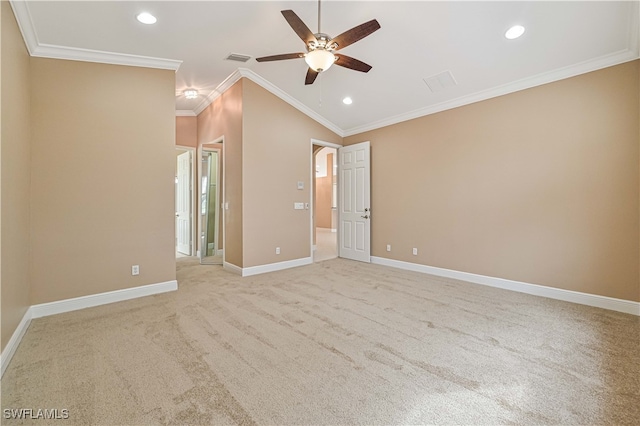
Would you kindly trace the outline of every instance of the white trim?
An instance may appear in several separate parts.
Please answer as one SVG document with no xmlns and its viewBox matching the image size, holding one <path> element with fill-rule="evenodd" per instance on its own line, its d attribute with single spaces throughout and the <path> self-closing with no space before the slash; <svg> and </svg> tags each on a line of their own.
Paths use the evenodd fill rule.
<svg viewBox="0 0 640 426">
<path fill-rule="evenodd" d="M 339 127 L 316 112 L 284 91 L 262 77 L 250 69 L 242 68 L 238 68 L 242 76 L 247 78 L 254 82 L 300 111 L 301 112 L 341 137 L 344 137 L 344 131 Z"/>
<path fill-rule="evenodd" d="M 505 279 L 480 275 L 424 265 L 390 259 L 371 256 L 371 263 L 407 270 L 439 276 L 523 293 L 559 300 L 606 309 L 640 316 L 640 302 L 636 302 L 608 297 L 550 287 Z"/>
<path fill-rule="evenodd" d="M 223 261 L 223 269 L 235 274 L 243 276 L 242 275 L 242 268 L 240 267 L 225 261 Z"/>
<path fill-rule="evenodd" d="M 242 275 L 243 277 L 277 271 L 301 266 L 308 265 L 313 263 L 312 257 L 305 257 L 307 258 L 302 258 L 286 261 L 256 266 L 244 268 L 242 268 Z"/>
<path fill-rule="evenodd" d="M 166 59 L 119 53 L 71 47 L 60 46 L 44 44 L 39 44 L 31 54 L 31 56 L 38 57 L 89 62 L 119 65 L 140 67 L 162 69 L 177 71 L 182 63 L 181 60 Z"/>
<path fill-rule="evenodd" d="M 69 299 L 35 305 L 30 308 L 32 318 L 37 318 L 98 306 L 161 293 L 177 290 L 178 285 L 176 280 L 165 282 L 96 294 Z"/>
<path fill-rule="evenodd" d="M 70 60 L 132 66 L 172 70 L 176 72 L 183 61 L 180 60 L 157 58 L 128 54 L 110 52 L 40 43 L 33 22 L 28 6 L 28 1 L 9 0 L 11 5 L 19 27 L 28 50 L 31 56 L 36 57 Z"/>
<path fill-rule="evenodd" d="M 466 105 L 590 72 L 638 59 L 640 55 L 640 6 L 636 2 L 632 5 L 629 20 L 630 26 L 628 48 L 623 50 L 562 68 L 543 73 L 507 84 L 471 94 L 455 99 L 344 130 L 248 68 L 238 68 L 214 90 L 193 110 L 193 114 L 198 115 L 217 98 L 242 77 L 246 77 L 270 92 L 341 137 L 346 137 Z M 182 62 L 178 60 L 157 58 L 45 44 L 39 42 L 28 7 L 28 1 L 9 0 L 27 48 L 31 56 L 112 64 L 164 69 L 177 71 Z"/>
<path fill-rule="evenodd" d="M 237 69 L 231 74 L 212 91 L 208 95 L 204 96 L 204 98 L 199 105 L 194 108 L 194 112 L 197 116 L 203 111 L 210 105 L 219 97 L 230 88 L 238 81 L 242 78 L 242 76 L 239 71 L 239 69 Z"/>
<path fill-rule="evenodd" d="M 23 317 L 4 349 L 0 355 L 1 360 L 0 363 L 1 366 L 0 377 L 3 376 L 11 360 L 30 324 L 32 317 L 31 310 L 29 307 L 23 316 Z"/>
<path fill-rule="evenodd" d="M 343 147 L 343 145 L 338 144 L 325 141 L 317 139 L 311 138 L 311 144 L 314 145 L 325 147 L 333 148 L 337 150 L 338 149 Z"/>
<path fill-rule="evenodd" d="M 26 46 L 31 56 L 39 44 L 39 43 L 31 15 L 28 8 L 27 2 L 25 1 L 10 0 L 10 4 L 13 10 L 14 15 Z"/>
<path fill-rule="evenodd" d="M 284 101 L 341 137 L 344 137 L 344 131 L 336 125 L 285 92 L 250 69 L 244 68 L 238 68 L 221 83 L 214 90 L 204 97 L 201 103 L 194 109 L 194 113 L 198 115 L 239 80 L 242 78 L 247 78 Z"/>
<path fill-rule="evenodd" d="M 102 293 L 70 299 L 46 303 L 32 306 L 28 308 L 19 324 L 4 349 L 0 355 L 0 377 L 4 374 L 11 360 L 30 324 L 32 319 L 68 312 L 101 305 L 177 290 L 178 285 L 176 280 Z"/>
<path fill-rule="evenodd" d="M 504 85 L 491 88 L 437 104 L 407 112 L 363 125 L 344 130 L 344 137 L 350 136 L 436 113 L 493 98 L 515 92 L 561 80 L 638 59 L 638 54 L 632 50 L 627 49 L 562 68 L 557 69 L 512 82 Z"/>
<path fill-rule="evenodd" d="M 197 116 L 195 112 L 191 110 L 176 110 L 176 117 L 188 117 L 192 116 L 193 117 Z"/>
</svg>

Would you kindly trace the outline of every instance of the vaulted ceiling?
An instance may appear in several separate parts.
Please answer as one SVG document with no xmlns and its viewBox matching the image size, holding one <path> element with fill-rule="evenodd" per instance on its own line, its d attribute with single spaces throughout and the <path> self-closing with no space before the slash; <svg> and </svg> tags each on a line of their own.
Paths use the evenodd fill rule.
<svg viewBox="0 0 640 426">
<path fill-rule="evenodd" d="M 233 73 L 251 78 L 343 136 L 500 95 L 624 62 L 640 58 L 640 9 L 638 1 L 573 2 L 519 1 L 477 2 L 387 1 L 322 1 L 322 32 L 333 36 L 371 19 L 377 19 L 382 28 L 370 36 L 344 49 L 343 53 L 372 65 L 373 69 L 366 74 L 335 66 L 320 75 L 313 85 L 305 86 L 306 63 L 301 59 L 262 63 L 255 62 L 256 57 L 282 53 L 304 52 L 304 45 L 284 19 L 280 10 L 293 9 L 314 33 L 318 31 L 317 1 L 134 1 L 52 1 L 30 2 L 14 1 L 12 4 L 31 55 L 176 69 L 176 108 L 179 114 L 196 114 L 206 106 Z M 522 37 L 510 41 L 503 35 L 515 23 L 527 28 Z M 424 80 L 444 73 L 452 78 L 450 84 L 429 86 Z M 140 24 L 135 16 L 145 10 L 158 18 L 155 25 Z M 225 59 L 231 53 L 247 55 L 251 58 L 246 64 Z M 200 95 L 191 101 L 183 96 L 183 89 L 196 88 Z M 354 103 L 346 106 L 342 101 L 348 95 Z"/>
</svg>

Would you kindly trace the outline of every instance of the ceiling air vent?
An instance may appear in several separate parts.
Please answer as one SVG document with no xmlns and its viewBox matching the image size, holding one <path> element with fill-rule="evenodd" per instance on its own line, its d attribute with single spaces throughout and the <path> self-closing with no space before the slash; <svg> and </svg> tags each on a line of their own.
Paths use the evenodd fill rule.
<svg viewBox="0 0 640 426">
<path fill-rule="evenodd" d="M 247 62 L 250 58 L 251 60 L 251 56 L 233 53 L 231 53 L 224 59 L 228 60 L 242 62 Z"/>
<path fill-rule="evenodd" d="M 445 88 L 450 87 L 457 85 L 457 83 L 450 71 L 445 71 L 430 77 L 424 79 L 424 81 L 432 92 L 437 92 Z"/>
</svg>

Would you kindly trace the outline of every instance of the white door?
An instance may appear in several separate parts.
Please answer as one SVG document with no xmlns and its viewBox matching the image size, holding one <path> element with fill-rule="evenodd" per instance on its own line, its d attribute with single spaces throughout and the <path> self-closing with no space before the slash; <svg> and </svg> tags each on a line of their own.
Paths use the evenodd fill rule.
<svg viewBox="0 0 640 426">
<path fill-rule="evenodd" d="M 339 167 L 339 194 L 340 198 L 339 209 L 339 257 L 370 263 L 370 218 L 371 214 L 370 203 L 370 146 L 369 141 L 338 149 Z"/>
<path fill-rule="evenodd" d="M 191 255 L 191 198 L 190 193 L 191 171 L 191 152 L 185 152 L 177 156 L 177 174 L 176 197 L 176 243 L 177 251 L 186 255 Z"/>
</svg>

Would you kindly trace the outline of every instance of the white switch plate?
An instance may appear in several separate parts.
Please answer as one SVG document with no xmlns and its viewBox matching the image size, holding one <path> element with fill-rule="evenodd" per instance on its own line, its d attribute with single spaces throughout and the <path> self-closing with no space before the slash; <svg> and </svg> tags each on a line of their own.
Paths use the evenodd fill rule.
<svg viewBox="0 0 640 426">
<path fill-rule="evenodd" d="M 276 247 L 275 252 L 278 256 L 280 253 L 280 247 Z"/>
<path fill-rule="evenodd" d="M 304 188 L 304 182 L 302 181 L 298 181 L 297 184 L 297 189 L 299 190 L 303 190 Z"/>
<path fill-rule="evenodd" d="M 294 202 L 294 209 L 299 210 L 303 210 L 304 208 L 304 203 L 296 202 Z"/>
<path fill-rule="evenodd" d="M 139 275 L 139 265 L 132 265 L 131 274 L 134 276 Z"/>
<path fill-rule="evenodd" d="M 417 248 L 413 248 L 413 255 L 417 255 L 418 254 L 418 250 Z"/>
<path fill-rule="evenodd" d="M 387 244 L 386 249 L 387 252 L 390 252 L 391 250 L 391 245 L 389 244 Z"/>
</svg>

